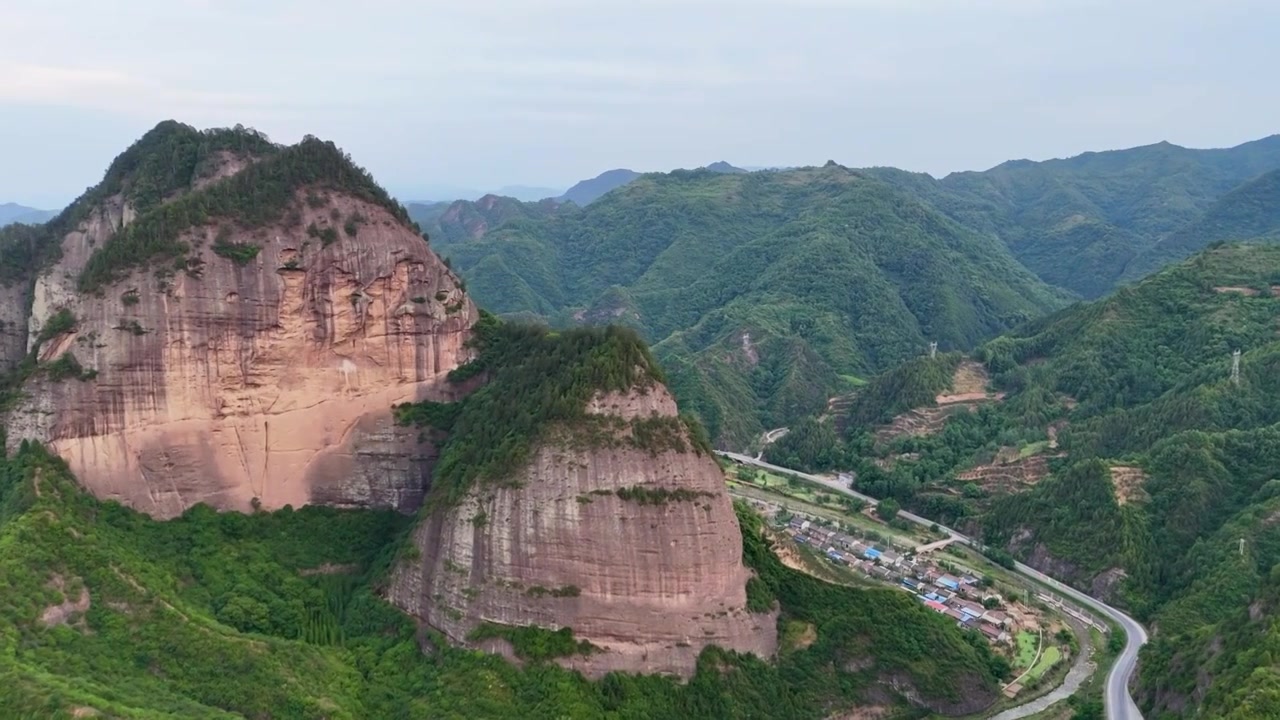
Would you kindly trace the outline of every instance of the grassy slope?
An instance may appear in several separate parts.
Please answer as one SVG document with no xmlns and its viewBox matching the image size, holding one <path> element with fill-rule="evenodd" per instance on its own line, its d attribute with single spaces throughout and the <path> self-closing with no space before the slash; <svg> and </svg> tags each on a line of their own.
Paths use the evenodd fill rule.
<svg viewBox="0 0 1280 720">
<path fill-rule="evenodd" d="M 507 226 L 480 241 L 449 246 L 447 253 L 459 266 L 478 300 L 499 312 L 532 310 L 565 323 L 577 309 L 592 321 L 620 320 L 638 327 L 655 345 L 655 355 L 671 370 L 676 393 L 721 443 L 744 443 L 764 425 L 780 425 L 821 408 L 844 376 L 879 371 L 936 339 L 945 348 L 965 347 L 1062 303 L 1062 299 L 1013 262 L 1001 246 L 959 226 L 892 187 L 845 168 L 830 166 L 785 172 L 736 175 L 683 171 L 638 179 L 577 213 Z"/>
<path fill-rule="evenodd" d="M 112 503 L 101 503 L 80 492 L 61 462 L 33 446 L 0 463 L 0 707 L 14 719 L 67 717 L 78 708 L 92 708 L 118 718 L 399 718 L 566 717 L 657 718 L 697 717 L 815 718 L 853 702 L 888 675 L 915 687 L 927 702 L 943 703 L 994 696 L 993 661 L 980 640 L 975 642 L 899 593 L 861 591 L 825 585 L 781 567 L 754 535 L 747 536 L 748 558 L 766 579 L 753 593 L 762 603 L 779 596 L 785 617 L 800 617 L 819 626 L 819 643 L 788 655 L 777 666 L 713 649 L 704 652 L 697 676 L 685 686 L 657 677 L 612 675 L 594 684 L 553 665 L 534 663 L 523 671 L 494 656 L 448 648 L 378 598 L 376 592 L 406 519 L 393 514 L 316 508 L 246 516 L 198 507 L 175 520 L 161 524 Z M 47 627 L 39 620 L 49 607 L 78 597 L 88 592 L 89 609 L 68 614 L 68 624 Z M 300 570 L 338 564 L 345 574 L 304 576 Z M 875 660 L 856 672 L 837 669 L 868 656 Z"/>
</svg>

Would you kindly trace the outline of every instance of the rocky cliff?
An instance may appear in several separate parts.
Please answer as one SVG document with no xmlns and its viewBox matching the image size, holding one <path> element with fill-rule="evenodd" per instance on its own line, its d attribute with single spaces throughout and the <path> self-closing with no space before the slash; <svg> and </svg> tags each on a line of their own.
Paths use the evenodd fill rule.
<svg viewBox="0 0 1280 720">
<path fill-rule="evenodd" d="M 452 274 L 399 212 L 375 195 L 275 164 L 289 159 L 287 149 L 259 163 L 257 177 L 236 200 L 249 205 L 251 212 L 219 216 L 231 196 L 224 187 L 258 159 L 244 154 L 206 153 L 197 176 L 139 214 L 127 176 L 116 193 L 90 192 L 94 203 L 76 214 L 80 221 L 58 240 L 61 258 L 41 271 L 33 286 L 26 349 L 42 368 L 26 377 L 22 397 L 7 415 L 8 443 L 40 439 L 68 460 L 78 479 L 92 492 L 164 519 L 202 501 L 220 509 L 276 508 L 311 503 L 417 509 L 428 482 L 432 452 L 416 443 L 417 433 L 394 425 L 390 408 L 395 403 L 426 398 L 449 399 L 457 392 L 443 382 L 445 374 L 468 358 L 464 343 L 477 312 Z M 98 253 L 124 258 L 88 290 L 85 276 Z M 347 160 L 331 145 L 312 140 L 311 151 L 339 169 Z"/>
<path fill-rule="evenodd" d="M 775 615 L 747 612 L 745 587 L 751 572 L 743 565 L 740 532 L 717 462 L 688 438 L 672 447 L 644 449 L 625 441 L 632 421 L 676 420 L 676 405 L 664 387 L 656 385 L 646 389 L 596 394 L 585 409 L 588 417 L 605 420 L 619 442 L 583 441 L 582 432 L 565 428 L 540 445 L 507 483 L 474 485 L 459 503 L 432 511 L 413 535 L 418 557 L 398 568 L 391 590 L 392 601 L 455 641 L 511 654 L 505 640 L 476 641 L 477 631 L 497 626 L 567 628 L 597 649 L 560 660 L 594 677 L 613 670 L 691 675 L 699 652 L 708 643 L 769 657 L 776 647 Z"/>
</svg>

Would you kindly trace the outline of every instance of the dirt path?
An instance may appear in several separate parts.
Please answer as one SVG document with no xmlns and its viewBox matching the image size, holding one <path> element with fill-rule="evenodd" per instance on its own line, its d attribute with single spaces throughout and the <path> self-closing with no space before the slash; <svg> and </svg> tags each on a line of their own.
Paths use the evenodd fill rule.
<svg viewBox="0 0 1280 720">
<path fill-rule="evenodd" d="M 1073 618 L 1066 618 L 1080 642 L 1080 651 L 1074 660 L 1073 664 L 1062 684 L 1040 697 L 995 715 L 989 720 L 1019 720 L 1043 711 L 1055 704 L 1074 695 L 1095 670 L 1092 660 L 1092 648 L 1089 631 L 1085 627 Z M 1041 644 L 1043 650 L 1043 640 Z"/>
</svg>

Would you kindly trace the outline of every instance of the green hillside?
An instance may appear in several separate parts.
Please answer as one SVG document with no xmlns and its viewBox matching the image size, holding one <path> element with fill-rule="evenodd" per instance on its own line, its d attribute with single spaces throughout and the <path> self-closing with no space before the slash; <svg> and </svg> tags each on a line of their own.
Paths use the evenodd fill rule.
<svg viewBox="0 0 1280 720">
<path fill-rule="evenodd" d="M 460 200 L 450 203 L 414 203 L 407 206 L 409 217 L 425 231 L 434 245 L 439 248 L 480 238 L 490 231 L 502 225 L 523 220 L 539 220 L 560 212 L 569 212 L 577 206 L 551 199 L 535 202 L 523 202 L 514 198 L 491 195 L 487 195 L 476 201 Z"/>
<path fill-rule="evenodd" d="M 623 322 L 638 328 L 652 343 L 684 407 L 698 415 L 720 445 L 742 445 L 767 426 L 781 425 L 822 409 L 830 396 L 848 388 L 842 377 L 868 375 L 921 351 L 933 340 L 945 349 L 963 348 L 1061 305 L 1066 300 L 1018 265 L 1000 244 L 963 227 L 905 193 L 860 172 L 833 165 L 785 172 L 722 174 L 704 170 L 642 176 L 577 212 L 511 223 L 477 240 L 441 248 L 465 277 L 476 300 L 500 314 L 532 311 L 558 324 Z"/>
<path fill-rule="evenodd" d="M 1162 239 L 1132 261 L 1125 269 L 1125 279 L 1132 280 L 1137 279 L 1169 263 L 1180 260 L 1213 243 L 1263 238 L 1280 241 L 1280 170 L 1275 170 L 1244 183 L 1219 199 L 1195 221 Z"/>
<path fill-rule="evenodd" d="M 1071 158 L 1036 162 L 1023 160 L 1006 162 L 987 171 L 954 173 L 941 180 L 892 169 L 873 169 L 876 176 L 914 193 L 960 223 L 1004 240 L 1017 259 L 1050 284 L 1093 298 L 1103 295 L 1122 281 L 1134 281 L 1168 263 L 1179 260 L 1217 240 L 1238 240 L 1259 236 L 1260 232 L 1238 235 L 1219 233 L 1214 221 L 1203 220 L 1221 197 L 1264 173 L 1280 168 L 1280 136 L 1273 136 L 1232 148 L 1205 150 L 1183 148 L 1167 142 L 1124 150 L 1085 153 Z M 1152 251 L 1166 237 L 1183 231 L 1188 238 L 1167 246 L 1167 251 Z M 1188 229 L 1200 222 L 1198 232 Z"/>
<path fill-rule="evenodd" d="M 142 215 L 159 208 L 162 201 L 189 190 L 195 182 L 209 176 L 215 169 L 220 153 L 240 157 L 269 157 L 281 149 L 255 130 L 242 128 L 201 130 L 173 121 L 166 121 L 159 124 L 124 151 L 112 162 L 100 183 L 89 189 L 64 210 L 39 227 L 17 225 L 0 228 L 0 282 L 31 281 L 34 271 L 55 261 L 60 256 L 62 239 L 88 217 L 93 210 L 110 197 L 119 195 Z"/>
<path fill-rule="evenodd" d="M 1101 301 L 1076 305 L 987 343 L 973 353 L 989 373 L 991 388 L 1008 394 L 947 418 L 937 432 L 918 436 L 873 434 L 884 420 L 908 408 L 933 405 L 932 394 L 944 390 L 954 358 L 919 359 L 872 380 L 852 406 L 848 439 L 837 447 L 798 452 L 812 443 L 789 436 L 772 452 L 813 467 L 825 465 L 857 470 L 856 486 L 874 495 L 894 497 L 921 514 L 964 526 L 990 544 L 1132 611 L 1155 628 L 1153 644 L 1144 652 L 1140 697 L 1155 718 L 1187 705 L 1193 717 L 1270 717 L 1269 712 L 1237 710 L 1246 697 L 1253 708 L 1275 708 L 1280 696 L 1273 665 L 1265 660 L 1277 637 L 1258 609 L 1274 605 L 1280 548 L 1275 500 L 1280 448 L 1280 287 L 1280 247 L 1262 243 L 1213 248 Z M 1242 350 L 1238 383 L 1231 380 L 1233 350 Z M 798 426 L 809 439 L 820 433 L 807 424 Z M 1233 643 L 1234 655 L 1218 654 L 1222 643 Z"/>
<path fill-rule="evenodd" d="M 412 519 L 388 512 L 344 511 L 315 507 L 248 516 L 195 507 L 176 520 L 160 523 L 111 502 L 102 503 L 81 492 L 62 463 L 38 446 L 25 446 L 17 455 L 0 461 L 0 708 L 13 720 L 83 717 L 144 718 L 406 719 L 411 718 L 820 718 L 839 708 L 909 692 L 912 702 L 939 708 L 983 707 L 995 698 L 995 675 L 1009 670 L 974 633 L 963 633 L 900 592 L 833 587 L 781 566 L 744 510 L 744 554 L 763 579 L 752 595 L 760 606 L 781 602 L 784 622 L 811 622 L 817 627 L 818 642 L 771 663 L 711 648 L 704 651 L 697 675 L 686 685 L 661 677 L 612 674 L 597 683 L 539 660 L 521 669 L 496 656 L 449 647 L 443 638 L 420 628 L 379 597 L 390 562 Z"/>
</svg>

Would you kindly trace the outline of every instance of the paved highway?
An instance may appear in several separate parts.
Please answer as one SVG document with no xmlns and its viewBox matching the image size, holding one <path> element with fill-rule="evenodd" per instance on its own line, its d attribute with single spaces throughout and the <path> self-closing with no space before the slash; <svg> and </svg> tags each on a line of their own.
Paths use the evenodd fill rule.
<svg viewBox="0 0 1280 720">
<path fill-rule="evenodd" d="M 1108 675 L 1104 695 L 1107 720 L 1142 720 L 1142 715 L 1128 691 L 1128 682 L 1135 669 L 1139 650 L 1147 641 L 1147 632 L 1137 621 L 1120 611 L 1098 600 L 1019 562 L 1015 562 L 1015 568 L 1019 573 L 1031 578 L 1080 604 L 1111 619 L 1122 627 L 1126 635 L 1126 644 Z M 858 498 L 872 505 L 877 503 L 876 499 L 851 489 L 834 480 L 774 465 L 746 455 L 718 451 L 719 455 L 739 463 L 752 465 L 783 474 L 791 474 L 835 491 Z M 956 531 L 939 525 L 939 529 L 951 535 L 958 542 L 980 550 L 979 543 Z M 927 527 L 934 525 L 932 521 L 902 510 L 897 516 Z"/>
</svg>

